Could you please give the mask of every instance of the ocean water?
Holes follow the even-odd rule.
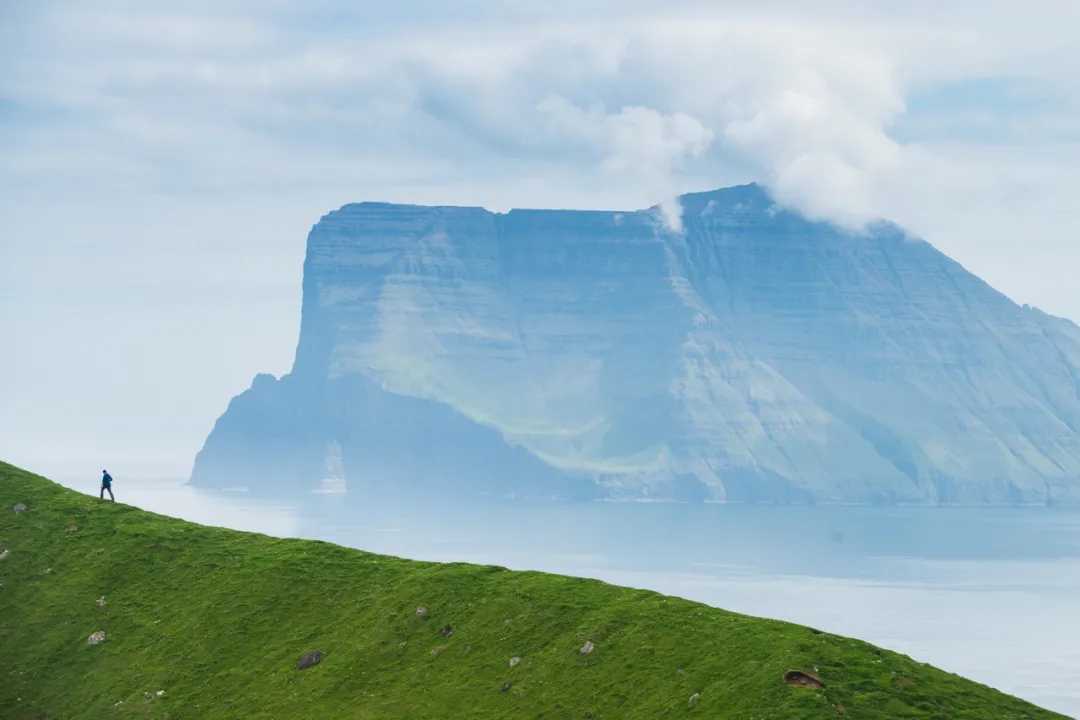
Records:
[[[371,551],[421,559],[478,562],[597,578],[619,584],[652,589],[753,615],[779,618],[870,641],[1072,716],[1080,716],[1080,510],[1048,508],[935,508],[803,507],[637,503],[526,504],[493,501],[467,502],[427,497],[363,498],[339,494],[307,494],[267,499],[240,492],[222,493],[194,489],[182,481],[117,480],[117,499],[151,510],[203,523],[284,536],[316,538]],[[96,494],[96,479],[64,482],[75,489]]]

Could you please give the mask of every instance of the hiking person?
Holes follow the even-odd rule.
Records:
[[[100,499],[104,500],[104,495],[107,491],[111,501],[115,503],[115,498],[111,489],[112,479],[111,475],[109,474],[107,470],[103,469],[101,483],[101,487],[99,495]]]

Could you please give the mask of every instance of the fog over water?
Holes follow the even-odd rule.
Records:
[[[192,488],[181,481],[143,480],[115,472],[117,499],[154,511],[199,522],[283,536],[315,538],[376,552],[429,560],[486,563],[596,578],[623,585],[647,588],[754,615],[784,619],[867,640],[1076,717],[1080,712],[1080,510],[1047,508],[921,508],[770,506],[655,503],[514,503],[502,501],[458,501],[437,497],[360,497],[355,494],[299,494],[291,497],[259,498],[243,492],[217,493]],[[69,487],[96,495],[96,475],[63,481]]]

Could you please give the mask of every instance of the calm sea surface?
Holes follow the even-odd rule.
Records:
[[[270,501],[243,494],[200,491],[176,481],[119,480],[114,486],[119,500],[151,510],[203,523],[286,536],[317,538],[371,551],[421,559],[468,561],[598,578],[623,585],[653,589],[753,615],[780,618],[867,640],[963,675],[1071,716],[1080,716],[1080,511],[1055,509],[796,507],[615,503],[528,505],[500,502],[449,502],[433,499],[375,499],[341,495],[300,495]],[[96,495],[96,478],[64,484]]]

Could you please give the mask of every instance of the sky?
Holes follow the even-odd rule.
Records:
[[[348,202],[367,200],[514,207],[634,209],[672,201],[676,194],[756,180],[768,185],[779,203],[854,228],[881,216],[903,224],[1016,300],[1080,322],[1080,220],[1073,200],[1080,194],[1080,6],[1071,0],[1014,3],[954,2],[863,3],[725,2],[347,2],[23,2],[0,0],[0,457],[58,477],[94,474],[103,466],[129,476],[184,477],[214,420],[258,372],[287,373],[297,340],[304,237],[321,215]]]

